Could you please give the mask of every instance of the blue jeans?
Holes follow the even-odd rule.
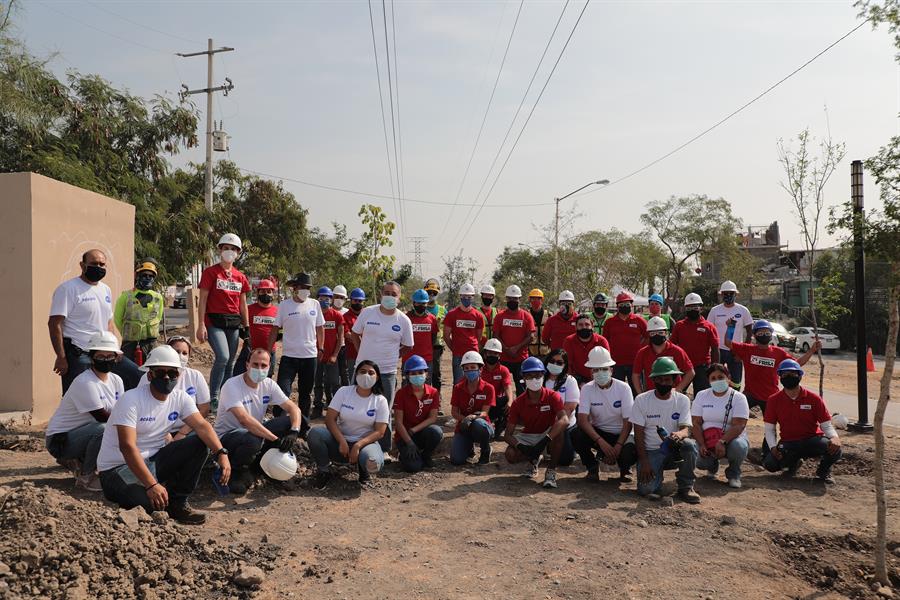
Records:
[[[91,368],[91,360],[89,354],[71,343],[70,338],[64,338],[64,348],[68,368],[66,373],[61,377],[63,394],[65,394],[74,379],[83,372]],[[126,391],[135,388],[144,374],[135,363],[125,356],[121,356],[114,366],[112,372],[120,376],[123,380],[123,384]]]
[[[97,457],[99,452],[106,423],[92,422],[81,426],[68,432],[48,437],[46,443],[48,450],[54,458],[60,461],[76,459],[81,462],[81,475],[93,474],[96,470]],[[56,443],[57,438],[60,442]]]
[[[291,357],[283,355],[279,363],[277,378],[277,384],[286,396],[290,397],[294,379],[297,378],[298,396],[298,404],[303,415],[309,417],[311,408],[311,395],[316,374],[317,359],[315,357],[309,358],[303,358]],[[273,409],[273,414],[277,416],[280,412]]]
[[[310,430],[307,440],[310,451],[316,463],[318,471],[322,473],[330,473],[332,462],[346,463],[346,458],[339,453],[339,443],[325,426],[317,426]],[[370,443],[361,449],[359,453],[357,467],[360,474],[367,470],[367,464],[372,464],[376,473],[382,470],[384,462],[384,454],[379,443]],[[348,445],[353,446],[349,441]]]
[[[314,407],[324,410],[330,403],[334,394],[340,386],[340,378],[339,367],[337,363],[330,363],[326,361],[322,361],[317,363],[314,386]]]
[[[490,445],[494,432],[493,426],[485,420],[481,418],[477,418],[472,423],[467,432],[458,431],[453,435],[450,454],[450,462],[454,465],[461,465],[465,464],[474,451],[474,444],[479,444],[482,455],[490,451]]]
[[[653,472],[653,478],[649,481],[644,483],[638,482],[637,490],[639,495],[645,496],[651,493],[659,493],[663,479],[664,470],[675,468],[671,455],[666,454],[660,449],[647,451],[648,460]],[[695,479],[694,471],[699,451],[695,440],[687,438],[682,443],[680,449],[680,455],[683,461],[677,469],[676,478],[677,487],[679,491],[692,489]],[[638,458],[638,473],[640,473],[642,466],[640,458]]]
[[[396,384],[396,372],[390,373],[385,373],[381,372],[381,380],[384,396],[386,397],[389,407],[389,418],[386,431],[384,437],[379,442],[381,448],[385,454],[389,452],[391,448],[392,436],[391,422],[393,411],[394,396]]]
[[[749,444],[745,439],[738,437],[729,442],[726,448],[726,457],[728,462],[728,466],[725,472],[726,478],[740,480],[741,476],[741,465],[748,455],[749,449]],[[719,466],[719,460],[713,455],[706,457],[699,456],[696,462],[696,468],[706,470],[713,474],[717,473]]]
[[[452,364],[452,373],[453,381],[454,385],[460,382],[464,376],[461,364],[462,356],[453,355],[451,360]]]
[[[224,381],[232,377],[235,361],[237,357],[237,350],[239,339],[239,329],[223,329],[211,326],[207,328],[209,344],[214,352],[215,358],[211,369],[209,385],[211,401],[214,410],[217,405],[220,389]]]
[[[834,454],[828,454],[828,439],[823,436],[814,436],[806,439],[781,443],[782,449],[782,460],[777,460],[770,451],[764,456],[763,465],[769,472],[776,472],[786,468],[795,468],[801,459],[822,456],[817,469],[817,476],[822,477],[830,475],[832,466],[839,461],[842,455],[842,447]]]
[[[726,364],[730,372],[732,381],[735,385],[739,386],[742,381],[743,369],[743,364],[729,349],[720,349],[720,361],[722,364]]]
[[[234,469],[248,467],[266,451],[278,445],[279,441],[270,442],[266,441],[243,428],[236,428],[226,433],[220,437],[221,444],[228,450],[230,463]],[[264,423],[264,427],[279,437],[286,435],[291,428],[290,416],[283,414]]]
[[[400,457],[401,466],[405,471],[414,473],[422,470],[424,465],[424,461],[429,459],[443,438],[443,430],[438,425],[432,424],[411,435],[412,440],[419,449],[419,453],[418,457],[412,460],[407,460],[404,456],[402,450],[407,444],[401,439],[398,440],[398,446],[401,450]]]

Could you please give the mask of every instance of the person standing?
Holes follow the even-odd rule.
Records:
[[[593,299],[592,311],[590,315],[595,333],[602,334],[603,330],[603,326],[607,318],[611,316],[607,309],[608,305],[608,296],[602,292],[598,292]]]
[[[719,342],[720,361],[728,367],[730,373],[732,385],[739,390],[743,379],[743,366],[741,362],[725,344],[725,334],[728,327],[728,322],[732,320],[736,323],[736,333],[733,341],[743,342],[752,338],[752,331],[753,319],[749,309],[735,301],[739,292],[735,284],[729,280],[725,280],[721,285],[719,291],[722,302],[711,309],[707,318],[716,326]]]
[[[354,288],[350,293],[350,303],[348,311],[343,315],[344,323],[344,346],[346,349],[345,358],[347,363],[346,376],[348,382],[352,385],[355,369],[355,365],[358,354],[358,348],[357,341],[352,334],[352,329],[360,313],[364,307],[366,296],[364,291],[360,288]]]
[[[245,339],[233,370],[233,375],[242,375],[246,369],[246,364],[251,351],[256,348],[264,348],[268,350],[271,358],[270,363],[269,378],[274,374],[276,358],[275,346],[268,347],[271,330],[275,329],[277,334],[276,321],[279,307],[274,302],[274,294],[277,288],[271,279],[262,279],[257,286],[257,298],[255,303],[249,305],[248,310],[250,324],[249,331],[249,338]]]
[[[667,327],[664,320],[657,317],[652,317],[647,324],[649,340],[648,344],[640,349],[635,357],[632,379],[632,387],[640,392],[652,389],[654,384],[650,375],[652,366],[659,357],[664,356],[671,357],[684,376],[675,377],[675,390],[681,393],[685,391],[695,375],[692,363],[684,350],[667,339]]]
[[[216,408],[222,383],[232,376],[241,327],[249,328],[249,317],[247,301],[247,294],[251,289],[248,279],[233,265],[241,253],[242,243],[237,235],[230,233],[221,236],[218,246],[220,262],[203,270],[199,285],[198,325],[196,335],[199,342],[209,342],[215,356],[210,375],[210,388],[212,408]]]
[[[610,349],[609,344],[605,337],[595,332],[593,328],[593,321],[590,315],[580,315],[576,321],[576,331],[564,340],[562,348],[567,354],[572,375],[581,386],[592,380],[592,369],[585,365],[592,349],[599,346]]]
[[[678,321],[673,325],[670,341],[683,349],[694,366],[693,392],[695,397],[701,391],[710,387],[707,378],[707,369],[711,364],[719,362],[719,337],[715,325],[705,319],[701,313],[703,302],[701,296],[695,293],[689,293],[685,298],[685,318]]]
[[[347,371],[347,366],[346,353],[348,349],[346,339],[347,330],[345,325],[344,339],[341,340],[340,349],[337,362],[340,381],[340,385],[344,386],[349,384],[349,377]],[[343,316],[348,312],[349,308],[345,305],[348,297],[346,287],[339,284],[333,288],[333,308],[339,312]]]
[[[159,335],[160,325],[162,321],[165,301],[162,295],[153,289],[157,273],[156,261],[152,259],[145,259],[136,267],[134,286],[131,290],[123,291],[117,300],[114,311],[114,322],[122,337],[122,350],[124,356],[140,365],[155,345]],[[141,350],[138,361],[135,356],[138,346]]]
[[[333,298],[333,292],[329,287],[323,286],[318,290],[317,295],[324,318],[323,331],[324,335],[323,346],[316,369],[314,393],[314,404],[311,419],[317,419],[322,417],[326,402],[330,404],[333,394],[340,385],[340,378],[338,366],[338,357],[344,337],[343,328],[343,315],[331,306]]]
[[[655,293],[648,298],[648,313],[641,315],[648,321],[654,317],[659,317],[666,323],[667,331],[671,332],[672,326],[672,320],[671,315],[663,312],[664,300],[661,294]]]
[[[311,412],[311,393],[315,382],[317,362],[324,352],[324,316],[319,300],[309,297],[312,284],[309,274],[301,272],[286,282],[292,291],[292,295],[281,302],[278,307],[275,326],[270,332],[267,347],[274,346],[279,328],[282,328],[282,355],[277,374],[277,382],[285,396],[290,397],[294,380],[297,379],[298,393],[298,404],[303,415],[308,418]]]
[[[460,287],[460,304],[448,312],[444,320],[444,339],[452,353],[452,364],[453,384],[459,383],[462,378],[462,371],[460,364],[462,356],[469,351],[478,351],[484,328],[484,318],[481,312],[472,307],[475,290],[471,284],[466,283]]]
[[[613,376],[632,386],[632,376],[634,363],[637,352],[647,343],[647,322],[641,317],[633,314],[633,296],[627,292],[621,292],[616,296],[617,313],[606,320],[603,326],[603,335],[610,345],[612,357],[616,364],[613,368]],[[636,388],[632,388],[633,394]]]
[[[574,294],[569,290],[565,290],[559,294],[559,310],[551,316],[548,319],[541,335],[545,347],[549,350],[553,350],[562,349],[565,339],[576,332],[576,321],[578,316],[574,308],[575,300]]]
[[[535,325],[535,329],[527,347],[528,355],[542,358],[550,348],[543,342],[543,332],[548,320],[550,316],[550,312],[543,307],[544,295],[541,289],[536,288],[529,291],[529,313]],[[517,396],[523,392],[524,387],[520,390],[519,378],[516,374]],[[495,337],[501,337],[495,332]]]
[[[416,355],[425,360],[430,367],[433,357],[433,349],[436,344],[437,333],[437,319],[428,310],[427,304],[429,299],[428,295],[422,288],[414,292],[412,296],[413,309],[406,313],[412,325],[414,345],[412,349],[404,353],[402,359],[405,364],[411,356]]]
[[[522,293],[520,288],[516,285],[511,285],[505,290],[507,308],[499,312],[495,318],[493,328],[496,339],[500,340],[503,347],[503,353],[501,357],[501,363],[509,369],[514,381],[518,396],[524,391],[524,385],[520,379],[520,368],[522,363],[528,356],[528,346],[533,340],[536,330],[535,321],[531,313],[521,308],[519,303]]]
[[[480,293],[482,305],[479,309],[483,315],[485,324],[484,330],[480,344],[482,348],[486,342],[493,337],[493,321],[497,313],[497,309],[493,305],[495,297],[495,289],[492,285],[486,284],[481,287]]]
[[[446,307],[441,305],[437,302],[437,298],[440,293],[440,285],[436,278],[431,278],[426,281],[424,288],[429,297],[428,310],[435,318],[437,322],[437,336],[435,345],[433,349],[430,373],[431,377],[431,385],[440,392],[442,386],[441,371],[441,362],[444,349],[443,330],[443,323],[447,313]]]

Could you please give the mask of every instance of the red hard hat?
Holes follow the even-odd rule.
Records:
[[[263,279],[257,284],[257,289],[268,289],[275,290],[276,286],[272,280],[267,279]]]
[[[620,292],[616,297],[616,303],[633,302],[634,298],[630,293],[626,292]]]

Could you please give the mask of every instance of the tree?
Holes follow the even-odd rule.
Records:
[[[363,235],[360,242],[363,252],[361,256],[367,271],[370,274],[373,292],[373,298],[377,298],[380,283],[392,275],[395,259],[394,255],[382,255],[381,251],[384,247],[392,245],[391,236],[395,228],[395,224],[389,220],[381,207],[365,203],[358,212],[363,224],[369,228]]]
[[[462,285],[473,282],[477,269],[477,265],[472,258],[464,257],[460,252],[459,254],[444,258],[445,267],[442,277],[442,289],[446,295],[446,305],[450,307],[455,306],[459,301],[459,291]]]
[[[834,143],[829,136],[819,143],[820,156],[811,156],[810,148],[815,142],[806,128],[798,134],[796,151],[792,146],[786,146],[784,140],[778,140],[778,159],[785,171],[786,179],[779,184],[790,197],[795,215],[800,226],[809,261],[810,311],[814,332],[818,330],[816,311],[816,296],[814,271],[821,223],[825,207],[824,188],[845,155],[845,145],[841,143]],[[817,353],[820,366],[819,383],[819,396],[823,395],[825,367],[820,348]],[[817,332],[814,339],[818,340]]]

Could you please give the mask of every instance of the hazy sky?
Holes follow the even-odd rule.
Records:
[[[486,206],[466,236],[468,208],[403,202],[405,235],[425,237],[425,275],[441,273],[444,257],[459,249],[478,262],[481,278],[490,273],[503,246],[537,241],[536,229],[553,221],[552,200],[594,179],[616,180],[672,150],[751,99],[859,24],[852,2],[593,2],[589,6]],[[175,93],[183,82],[193,88],[206,86],[206,57],[183,59],[173,53],[205,50],[207,37],[237,50],[215,58],[216,86],[227,74],[237,86],[228,98],[217,97],[214,114],[232,137],[230,156],[240,167],[325,185],[390,196],[391,190],[367,2],[70,2],[25,0],[16,18],[19,32],[33,52],[44,56],[56,50],[55,69],[97,73],[137,94]],[[850,160],[868,158],[898,130],[898,70],[889,33],[865,26],[732,120],[658,165],[599,192],[565,201],[564,208],[576,206],[585,215],[561,236],[589,229],[615,227],[636,233],[645,203],[673,195],[698,193],[727,198],[744,224],[764,225],[778,219],[784,244],[803,245],[785,193],[775,143],[809,126],[813,134],[847,142],[847,158],[827,189],[829,203],[839,203],[848,196]],[[392,76],[397,81],[404,195],[413,200],[454,203],[520,2],[387,2],[388,36],[394,7],[396,63],[391,55]],[[487,173],[565,3],[528,1],[523,6],[478,148],[457,202],[467,205],[483,199],[583,7],[583,0],[570,2],[546,58],[492,176]],[[358,207],[368,201],[381,205],[398,222],[393,201],[319,189],[285,181],[285,185],[309,211],[311,224],[327,228],[336,220],[359,232]],[[390,144],[393,153],[381,2],[372,2]],[[401,260],[411,261],[411,244],[402,244],[399,225],[393,249]],[[203,146],[175,159],[203,162]],[[867,205],[877,205],[877,191],[866,177]],[[545,202],[543,206],[509,207]]]

